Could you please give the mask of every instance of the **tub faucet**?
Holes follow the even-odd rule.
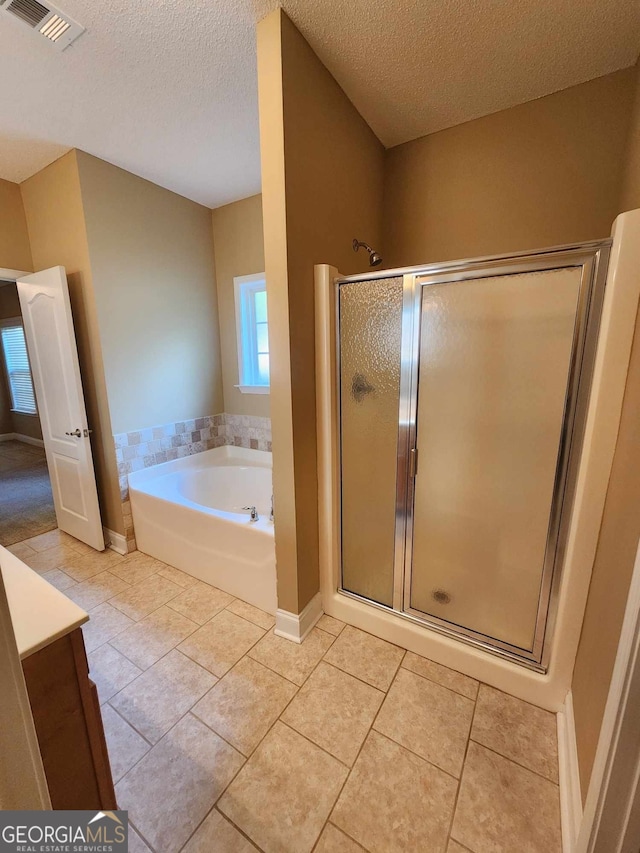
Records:
[[[259,516],[257,510],[255,506],[247,506],[242,509],[250,512],[250,522],[253,523],[259,521]]]

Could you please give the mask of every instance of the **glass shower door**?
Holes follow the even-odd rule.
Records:
[[[583,267],[573,266],[421,286],[416,428],[417,469],[413,482],[413,511],[409,566],[405,579],[405,610],[417,616],[423,615],[496,645],[533,651],[545,570],[555,544],[549,530],[559,506],[554,502]]]
[[[401,353],[403,298],[403,278],[398,277],[371,281],[353,282],[340,287],[338,296],[340,364],[339,386],[340,398],[342,589],[388,606],[393,604],[394,578],[394,559],[396,544],[396,502],[398,451],[398,422],[401,376]]]

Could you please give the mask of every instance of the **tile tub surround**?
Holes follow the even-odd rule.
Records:
[[[271,452],[271,418],[222,413],[173,423],[150,427],[125,433],[115,434],[114,439],[127,547],[129,553],[136,549],[135,537],[128,488],[128,475],[133,472],[225,445],[231,445]]]
[[[75,539],[55,532],[14,547],[39,574],[66,587],[64,594],[93,602],[85,633],[92,677],[97,683],[119,804],[130,811],[132,850],[156,853],[256,853],[405,853],[410,850],[428,853],[561,853],[555,716],[332,618],[322,618],[300,646],[273,634],[273,617],[203,582],[197,582],[145,555],[95,554],[90,562]]]

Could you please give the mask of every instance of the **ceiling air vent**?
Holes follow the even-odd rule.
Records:
[[[37,26],[50,12],[48,8],[35,0],[12,0],[7,7],[7,11],[11,12],[33,28]]]
[[[67,15],[49,3],[44,4],[35,0],[0,0],[0,12],[19,20],[25,24],[62,50],[63,50],[85,32],[84,28]]]

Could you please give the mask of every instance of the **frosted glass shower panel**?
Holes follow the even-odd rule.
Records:
[[[399,401],[400,390],[403,290],[402,277],[377,281],[353,282],[339,288],[340,387],[341,429],[342,585],[344,589],[391,607],[393,599]]]
[[[418,471],[415,479],[410,608],[522,649],[531,651],[534,639],[561,438],[582,268],[571,267],[422,287],[417,424]]]

